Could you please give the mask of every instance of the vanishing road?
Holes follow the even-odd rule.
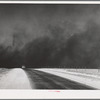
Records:
[[[31,69],[25,69],[25,70],[18,68],[14,68],[16,69],[12,69],[8,72],[0,77],[0,89],[93,89],[93,88],[79,83],[72,81],[68,79],[66,79],[50,74],[40,71]]]

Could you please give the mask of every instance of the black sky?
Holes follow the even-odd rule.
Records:
[[[70,5],[71,4],[61,5],[49,5],[37,4],[39,5],[33,4],[35,5],[29,4],[31,5],[25,4],[27,5],[21,4],[1,4],[0,7],[0,59],[1,65],[0,67],[19,67],[23,65],[30,67],[57,66],[76,67],[76,66],[80,67],[95,68],[99,67],[100,61],[100,9],[100,5],[78,5],[74,4]]]

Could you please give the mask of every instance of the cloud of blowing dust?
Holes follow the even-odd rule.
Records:
[[[3,66],[14,67],[25,65],[28,67],[34,67],[48,66],[48,65],[52,66],[56,66],[56,67],[60,65],[68,67],[84,66],[89,68],[92,67],[98,67],[99,63],[100,55],[99,51],[100,47],[99,48],[100,42],[100,11],[100,6],[98,5],[0,5],[1,9],[0,10],[0,63],[1,61]],[[6,61],[6,66],[5,64]]]

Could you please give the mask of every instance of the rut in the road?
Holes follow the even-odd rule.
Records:
[[[34,82],[36,89],[78,89],[76,90],[82,89],[83,90],[84,89],[93,90],[95,89],[91,87],[86,85],[82,84],[79,83],[68,79],[62,78],[62,77],[51,74],[44,72],[32,69],[26,69],[28,70],[24,70],[27,72],[28,76],[31,80],[29,81],[31,81],[31,85],[33,85]]]
[[[13,69],[10,71],[5,75],[4,74],[0,81],[0,89],[32,89],[28,78],[25,72],[23,72],[25,71],[19,68],[15,68],[17,69]]]

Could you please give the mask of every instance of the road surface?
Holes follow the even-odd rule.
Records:
[[[33,86],[33,89],[35,84],[36,89],[93,89],[93,88],[79,83],[72,81],[68,79],[65,79],[61,77],[56,76],[51,74],[36,70],[28,69],[27,68],[26,72],[30,80],[32,88]]]
[[[31,69],[23,69],[25,70],[18,68],[14,68],[16,69],[11,69],[10,71],[5,74],[2,75],[2,77],[0,77],[0,89],[94,89],[90,87],[76,82],[66,79],[50,74],[44,72]]]

